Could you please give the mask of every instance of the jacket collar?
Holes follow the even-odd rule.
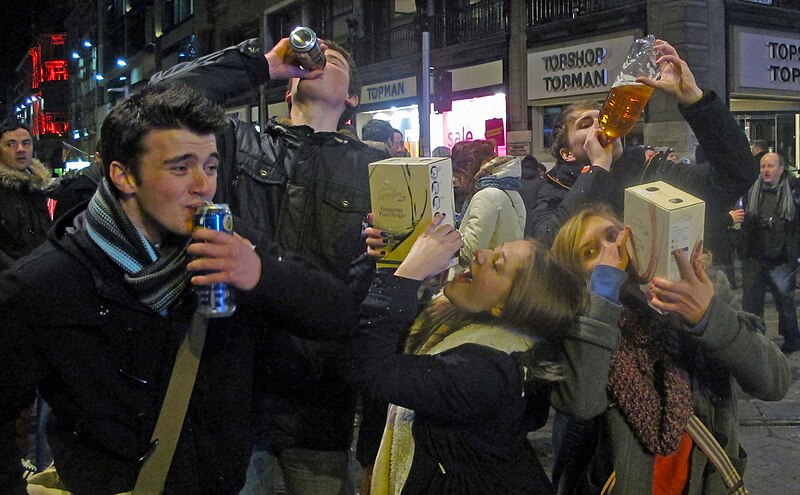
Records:
[[[43,191],[52,181],[51,174],[47,167],[38,160],[34,159],[31,166],[25,171],[21,171],[10,167],[0,161],[0,187],[17,191],[27,192],[34,191]]]

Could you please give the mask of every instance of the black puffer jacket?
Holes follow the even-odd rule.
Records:
[[[231,118],[228,126],[216,139],[222,157],[216,201],[228,203],[236,214],[265,233],[285,250],[300,254],[349,284],[352,293],[363,299],[366,295],[374,271],[371,262],[352,265],[366,250],[361,234],[362,222],[370,209],[368,174],[368,164],[389,156],[343,133],[317,132],[307,126],[294,126],[271,119],[262,133],[250,124]],[[293,447],[321,450],[345,450],[349,448],[354,408],[353,396],[338,370],[343,349],[334,343],[322,345],[292,336],[289,322],[276,321],[276,326],[285,330],[270,333],[264,346],[269,352],[261,356],[264,397],[259,412],[262,425],[259,436],[278,450]],[[269,80],[269,70],[261,48],[255,40],[248,41],[154,75],[150,82],[179,81],[222,103],[231,95],[242,94]]]
[[[140,466],[138,459],[147,452],[180,341],[190,325],[196,299],[189,289],[165,317],[153,312],[137,300],[124,281],[122,272],[86,235],[80,215],[77,219],[78,231],[64,232],[74,222],[68,216],[54,226],[51,239],[0,276],[0,313],[4,327],[0,339],[0,397],[18,397],[31,388],[33,375],[42,395],[53,407],[46,432],[59,474],[73,493],[104,494],[131,491]],[[350,327],[345,323],[356,319],[359,304],[343,282],[295,257],[279,254],[270,243],[240,222],[235,230],[254,242],[262,264],[261,280],[252,291],[239,293],[239,306],[233,317],[210,320],[196,383],[167,480],[164,494],[237,494],[244,483],[252,439],[252,413],[254,358],[258,351],[258,333],[270,331],[271,321],[282,321],[305,337],[337,338]],[[54,300],[60,297],[60,303],[42,304],[42,293]],[[15,472],[16,466],[1,465],[0,473]]]
[[[34,160],[29,172],[13,169],[0,162],[0,270],[7,268],[17,259],[26,255],[46,239],[46,233],[51,223],[47,207],[47,198],[45,189],[50,181],[50,172],[39,160]]]

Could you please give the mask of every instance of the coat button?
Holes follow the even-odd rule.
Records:
[[[349,207],[349,203],[350,204],[348,200],[342,200],[341,205],[346,208],[347,207]]]

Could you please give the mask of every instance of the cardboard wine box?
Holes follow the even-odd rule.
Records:
[[[433,216],[438,212],[446,215],[442,224],[454,224],[454,199],[452,177],[452,167],[450,158],[428,158],[396,157],[375,162],[369,165],[371,203],[375,226],[387,232],[389,241],[386,250],[386,255],[378,262],[377,267],[397,267],[405,258],[417,237],[428,227]]]
[[[648,282],[655,276],[672,280],[680,280],[680,273],[672,251],[679,249],[687,251],[690,255],[695,246],[703,239],[705,202],[662,181],[629,187],[625,190],[624,205],[624,222],[631,227],[636,254],[635,259],[639,275]]]

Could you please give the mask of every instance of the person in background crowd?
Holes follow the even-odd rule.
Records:
[[[48,212],[46,190],[51,181],[50,170],[41,162],[34,158],[33,140],[29,130],[17,121],[5,121],[0,124],[0,270],[6,269],[16,260],[26,255],[46,239],[46,233],[52,222]]]
[[[403,133],[397,129],[393,129],[392,142],[390,153],[392,156],[397,157],[409,156],[408,152],[404,145],[404,140]]]
[[[102,178],[103,174],[102,161],[99,156],[99,152],[96,152],[93,162],[86,167],[75,171],[69,171],[58,179],[50,194],[56,201],[54,213],[54,220],[56,221],[72,209],[81,204],[84,208],[96,190]]]
[[[224,124],[224,110],[183,85],[152,85],[117,105],[103,121],[100,144],[105,175],[85,211],[73,210],[55,225],[47,242],[0,276],[0,313],[4,325],[0,337],[0,402],[4,411],[11,404],[24,405],[34,381],[52,408],[46,430],[60,481],[57,488],[76,493],[120,493],[132,490],[142,465],[159,445],[151,440],[179,346],[191,326],[198,303],[193,286],[224,282],[238,290],[238,308],[232,317],[209,320],[204,350],[163,494],[205,493],[236,494],[243,487],[252,443],[252,403],[255,355],[263,353],[258,336],[272,321],[292,320],[293,330],[308,337],[336,338],[349,329],[348,322],[356,318],[360,300],[350,295],[345,283],[294,256],[286,255],[260,233],[237,219],[234,235],[207,229],[192,230],[195,209],[214,197],[219,160],[214,132]],[[0,487],[14,494],[26,492],[17,469],[5,463],[0,464]],[[42,303],[42,294],[69,296],[58,302]],[[4,453],[8,445],[4,437],[0,440]]]
[[[445,146],[439,146],[435,148],[434,148],[431,155],[433,157],[450,157],[451,155],[451,150],[449,147]]]
[[[375,266],[371,260],[354,263],[363,253],[362,223],[370,207],[368,164],[387,156],[338,130],[357,113],[362,85],[354,62],[348,52],[333,42],[321,40],[327,62],[323,70],[308,72],[299,67],[290,50],[288,39],[281,39],[266,55],[254,39],[154,75],[150,82],[165,80],[181,81],[221,103],[230,95],[245,93],[270,79],[290,79],[286,100],[291,104],[289,123],[271,119],[260,134],[254,126],[231,118],[217,138],[221,158],[219,186],[215,201],[229,204],[233,211],[277,243],[283,249],[304,257],[348,284],[354,296],[364,298]],[[340,373],[345,342],[313,342],[293,335],[293,318],[273,319],[277,331],[266,334],[263,354],[259,356],[260,372],[258,418],[254,451],[245,494],[273,494],[277,469],[281,470],[289,494],[336,495],[349,493],[348,457],[354,426],[355,397]],[[331,319],[334,326],[349,322]]]
[[[464,247],[460,250],[459,263],[464,269],[468,266],[475,252],[480,249],[493,249],[503,243],[522,239],[526,220],[526,208],[519,191],[522,187],[520,160],[514,157],[497,157],[494,151],[494,141],[477,140],[457,143],[454,147],[451,156],[454,173],[454,186],[457,198],[462,197],[460,224],[458,228],[464,239]]]
[[[734,220],[743,218],[742,229],[744,241],[743,264],[743,307],[747,311],[763,317],[765,291],[769,290],[772,294],[779,317],[779,334],[785,338],[781,349],[788,353],[800,350],[800,331],[798,325],[795,295],[796,277],[800,252],[800,222],[798,216],[800,209],[800,180],[790,175],[785,168],[783,158],[777,153],[764,153],[760,163],[760,176],[744,197],[743,208],[730,212]]]
[[[620,313],[600,296],[592,293],[589,317],[576,322],[577,313],[586,306],[587,292],[580,278],[558,265],[544,248],[529,240],[504,243],[493,250],[477,250],[468,270],[446,284],[442,296],[435,298],[417,318],[417,292],[422,280],[446,269],[454,253],[463,245],[459,234],[449,225],[436,228],[443,217],[437,216],[395,272],[379,271],[362,308],[361,329],[351,348],[353,381],[371,396],[392,403],[378,453],[369,494],[376,495],[391,493],[442,495],[552,493],[551,485],[527,439],[526,406],[530,396],[550,384],[563,387],[562,404],[573,403],[584,415],[583,403],[599,390],[593,376],[575,377],[571,366],[581,357],[603,361],[616,345],[613,325]],[[599,269],[596,281],[597,293],[615,293],[622,278],[604,279]],[[380,249],[381,231],[367,227],[369,249]],[[559,357],[562,342],[566,349],[583,349],[561,363]],[[603,263],[619,263],[617,252],[609,252]]]
[[[393,138],[394,134],[394,130],[388,121],[377,119],[372,119],[363,125],[361,131],[361,139],[366,144],[385,153],[387,157],[395,156],[393,152],[395,144]]]
[[[767,142],[761,139],[756,139],[751,142],[751,152],[754,158],[757,165],[760,164],[761,159],[765,154],[769,152],[769,148]]]
[[[682,251],[673,252],[682,277],[677,282],[655,277],[644,294],[639,288],[640,279],[633,264],[628,264],[629,279],[618,296],[623,308],[618,324],[622,342],[611,357],[607,378],[607,396],[597,405],[606,409],[591,423],[562,416],[554,421],[555,463],[552,476],[560,494],[597,494],[611,482],[614,494],[722,495],[730,493],[721,475],[684,428],[694,414],[715,436],[741,475],[746,458],[739,442],[736,409],[738,387],[759,400],[778,401],[786,395],[791,379],[788,363],[775,344],[764,336],[762,322],[753,315],[735,310],[733,297],[723,273],[715,270],[711,276],[700,266],[701,245],[690,255]],[[633,234],[606,208],[585,209],[564,224],[553,243],[552,252],[561,263],[589,279],[599,268],[600,255],[611,246],[627,259],[628,236]],[[578,365],[591,369],[609,364],[598,360],[581,360]]]
[[[544,178],[547,171],[545,166],[539,162],[536,158],[530,155],[525,155],[521,160],[522,173],[521,178],[522,187],[519,192],[523,200],[526,210],[525,237],[533,237],[533,232],[532,227],[534,223],[531,217],[538,195],[540,189],[544,183]]]
[[[645,159],[645,148],[640,146],[624,149],[619,139],[606,143],[598,123],[600,106],[594,101],[577,102],[563,111],[559,122],[554,126],[552,149],[557,164],[548,172],[547,182],[541,189],[533,214],[533,236],[547,245],[551,244],[559,228],[573,215],[587,206],[598,203],[609,203],[618,214],[622,214],[625,187],[661,180],[703,199],[706,203],[706,215],[709,219],[727,212],[731,204],[747,190],[757,174],[744,133],[723,102],[714,92],[700,89],[691,71],[672,46],[659,39],[655,48],[663,55],[656,61],[661,69],[661,78],[657,80],[641,77],[637,81],[667,93],[678,101],[678,107],[702,146],[710,165],[687,167],[665,160]],[[707,248],[713,252],[717,246],[708,237]]]
[[[48,205],[48,193],[52,180],[50,169],[34,157],[33,141],[29,129],[15,120],[8,120],[0,123],[0,271],[7,269],[18,259],[23,257],[45,241],[47,231],[52,223]],[[30,409],[22,412],[17,422],[18,438],[24,463],[31,472],[35,468],[42,469],[50,463],[51,458],[42,427],[47,413],[47,405],[39,399]]]

